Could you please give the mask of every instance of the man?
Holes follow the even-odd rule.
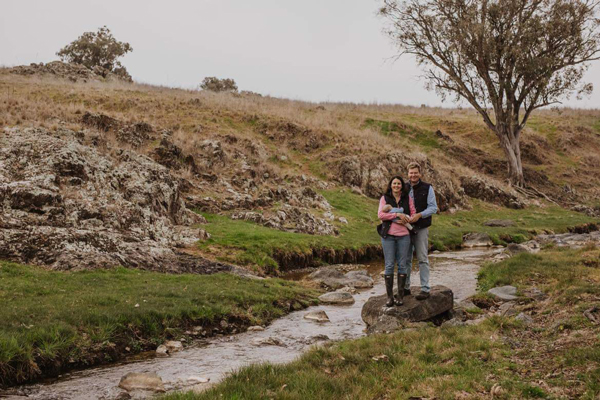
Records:
[[[421,291],[416,297],[417,300],[423,300],[428,298],[430,294],[429,277],[428,244],[428,229],[432,222],[432,215],[438,211],[434,190],[431,184],[421,181],[421,168],[418,163],[413,162],[408,165],[408,174],[410,189],[408,198],[405,200],[404,209],[409,211],[409,215],[404,215],[399,219],[404,223],[409,223],[413,225],[415,231],[409,257],[407,257],[408,266],[404,269],[408,271],[404,291],[404,295],[410,295],[410,278],[412,263],[413,248],[416,253],[419,264]]]

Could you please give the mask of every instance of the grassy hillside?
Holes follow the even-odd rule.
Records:
[[[404,158],[387,160],[388,167],[402,172],[402,164],[412,158],[419,158],[448,192],[459,193],[460,177],[480,176],[500,187],[505,186],[506,169],[497,140],[485,127],[476,113],[468,109],[417,108],[394,105],[370,105],[327,103],[318,104],[250,95],[221,94],[126,83],[74,82],[52,77],[25,77],[11,74],[8,69],[0,69],[0,126],[40,126],[51,130],[70,129],[106,140],[106,152],[128,147],[153,157],[162,149],[161,139],[146,141],[139,147],[118,141],[118,132],[84,123],[85,113],[98,113],[122,124],[148,123],[155,132],[169,131],[169,140],[183,152],[171,173],[190,183],[189,195],[196,199],[211,196],[214,208],[196,208],[210,220],[205,228],[214,238],[188,251],[208,257],[270,269],[276,268],[274,249],[307,253],[316,248],[356,249],[379,243],[374,233],[376,201],[351,190],[352,177],[340,176],[353,157],[363,163],[356,171],[369,176],[381,170],[363,170],[389,151]],[[443,214],[437,217],[430,241],[436,249],[457,248],[464,232],[487,229],[497,243],[523,240],[537,230],[549,229],[563,232],[567,226],[589,221],[584,215],[567,211],[574,201],[592,206],[600,204],[600,110],[542,110],[533,115],[523,135],[523,159],[530,185],[562,203],[560,208],[541,199],[532,199],[524,210],[511,210],[462,196],[457,206],[464,210],[454,215]],[[317,190],[332,205],[336,220],[331,223],[341,232],[338,236],[317,236],[274,230],[245,221],[228,219],[232,211],[219,208],[230,193],[224,182],[243,194],[262,188],[311,186],[319,180],[328,186]],[[183,161],[183,157],[199,155],[205,140],[218,139],[224,146],[223,158],[195,170]],[[503,216],[517,220],[515,228],[482,228],[482,221]],[[363,183],[362,191],[375,197],[388,176],[380,176],[377,181]],[[278,211],[283,201],[276,201],[273,205],[253,208],[261,213]],[[312,213],[320,218],[324,211],[313,208]],[[338,222],[340,216],[350,221],[348,225]]]
[[[348,154],[361,154],[374,146],[385,146],[405,152],[424,153],[430,155],[436,168],[457,168],[456,164],[502,179],[506,176],[502,152],[495,137],[487,130],[477,114],[469,109],[416,108],[397,105],[372,105],[329,103],[317,104],[251,95],[221,94],[125,83],[74,83],[59,79],[17,76],[2,68],[0,75],[0,126],[40,126],[56,129],[62,126],[76,130],[84,129],[80,116],[87,111],[102,113],[124,121],[142,121],[174,132],[176,143],[185,149],[192,149],[195,142],[218,135],[230,134],[240,138],[250,138],[264,144],[275,156],[269,162],[271,167],[281,172],[314,174],[332,179],[321,156],[329,153],[332,148],[341,149]],[[532,116],[523,135],[523,153],[524,165],[547,176],[552,183],[573,186],[596,202],[600,172],[600,110],[540,110]],[[282,121],[298,124],[314,132],[323,145],[307,153],[287,144],[282,146],[267,134],[261,133],[257,126],[266,121]],[[288,157],[284,163],[278,160],[279,154]],[[436,134],[439,129],[443,136]]]

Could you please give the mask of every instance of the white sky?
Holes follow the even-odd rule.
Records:
[[[420,71],[410,56],[391,63],[394,50],[387,38],[381,32],[384,22],[376,14],[380,2],[376,0],[186,0],[147,0],[143,1],[111,0],[0,0],[0,65],[10,66],[55,60],[57,51],[86,31],[96,31],[99,26],[107,25],[117,40],[129,42],[135,49],[121,60],[136,81],[177,87],[194,88],[207,76],[235,79],[240,90],[249,90],[272,96],[313,101],[338,101],[441,105],[452,106],[452,102],[442,103],[434,92],[428,92],[419,78]],[[579,101],[573,99],[564,103],[571,107],[600,108],[600,61],[593,64],[586,76],[586,82],[592,82],[596,89],[590,98]]]

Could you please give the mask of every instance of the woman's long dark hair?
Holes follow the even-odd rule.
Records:
[[[386,195],[392,197],[393,197],[392,189],[391,186],[392,182],[396,179],[400,180],[402,187],[401,194],[401,198],[408,195],[408,189],[402,177],[400,176],[394,176],[389,180],[385,194]]]

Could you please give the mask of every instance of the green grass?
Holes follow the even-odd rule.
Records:
[[[410,139],[412,143],[417,144],[425,149],[440,148],[441,146],[437,138],[433,132],[421,129],[411,125],[401,125],[395,122],[366,118],[363,126],[374,128],[380,131],[384,136],[388,136],[396,134],[402,137]]]
[[[493,355],[504,350],[501,342],[492,342],[486,337],[496,329],[491,324],[462,330],[428,328],[410,332],[402,332],[391,335],[380,335],[336,343],[330,347],[313,349],[296,361],[285,365],[255,365],[241,369],[215,388],[202,394],[184,393],[167,395],[165,399],[173,400],[212,399],[220,398],[229,399],[370,399],[422,397],[444,399],[455,399],[454,395],[462,392],[475,393],[489,388],[493,384],[485,378],[492,370],[501,369],[506,363],[493,361]],[[386,354],[387,358],[377,361],[372,358]]]
[[[550,206],[543,208],[530,208],[518,210],[505,208],[478,201],[473,201],[474,207],[469,211],[460,211],[455,214],[441,214],[434,217],[434,224],[430,230],[430,241],[435,249],[441,250],[458,248],[462,242],[462,237],[465,233],[474,232],[488,233],[495,244],[505,244],[511,242],[519,243],[528,240],[534,236],[545,231],[552,231],[556,233],[566,232],[568,227],[592,222],[592,219],[584,214],[575,212],[556,206]],[[491,219],[506,219],[515,221],[515,225],[510,227],[493,227],[483,226],[484,222]]]
[[[245,265],[256,266],[269,270],[275,270],[279,267],[273,256],[276,250],[292,253],[310,253],[314,249],[326,248],[337,249],[356,249],[380,244],[380,238],[376,233],[378,201],[355,194],[348,190],[338,189],[320,192],[333,207],[334,215],[344,217],[349,221],[348,225],[334,222],[340,231],[340,236],[319,236],[286,232],[268,228],[246,221],[232,220],[225,216],[204,214],[209,224],[202,226],[213,236],[208,240],[199,244],[201,251],[212,254],[221,260]],[[430,229],[430,243],[434,249],[441,250],[455,249],[460,247],[463,234],[471,232],[487,232],[495,244],[505,244],[509,242],[522,242],[545,230],[551,230],[557,232],[566,232],[568,227],[592,221],[586,215],[555,206],[517,210],[504,208],[473,200],[473,210],[434,216],[433,225]],[[486,220],[499,218],[515,220],[516,225],[511,227],[489,227],[482,225]]]
[[[522,254],[500,263],[486,265],[479,276],[482,291],[499,284],[515,284],[522,290],[535,285],[549,295],[549,301],[522,304],[537,316],[537,326],[528,327],[511,318],[493,316],[477,326],[435,328],[431,326],[414,330],[406,330],[388,335],[376,335],[355,340],[333,343],[323,348],[313,348],[296,361],[285,365],[252,365],[239,370],[215,387],[203,393],[171,393],[163,400],[240,399],[406,399],[411,397],[444,399],[469,398],[492,398],[490,391],[494,385],[500,385],[502,392],[492,397],[500,399],[571,398],[595,399],[600,393],[600,355],[599,328],[581,316],[581,312],[593,305],[599,295],[600,269],[589,267],[583,260],[600,260],[600,250],[589,248],[580,250],[551,250],[534,255]],[[552,328],[557,312],[573,317],[568,329],[572,330],[573,340],[567,340],[564,331]],[[384,354],[388,359],[373,360]]]
[[[263,324],[286,313],[294,303],[296,307],[305,306],[313,302],[317,293],[293,283],[276,279],[258,280],[243,278],[231,274],[197,275],[188,274],[174,275],[119,268],[104,270],[73,272],[55,272],[36,267],[0,261],[0,304],[0,312],[0,383],[17,383],[77,366],[113,360],[123,355],[127,346],[132,353],[153,348],[167,338],[179,338],[187,327],[201,325],[208,327],[224,319],[232,323],[242,325]]]

